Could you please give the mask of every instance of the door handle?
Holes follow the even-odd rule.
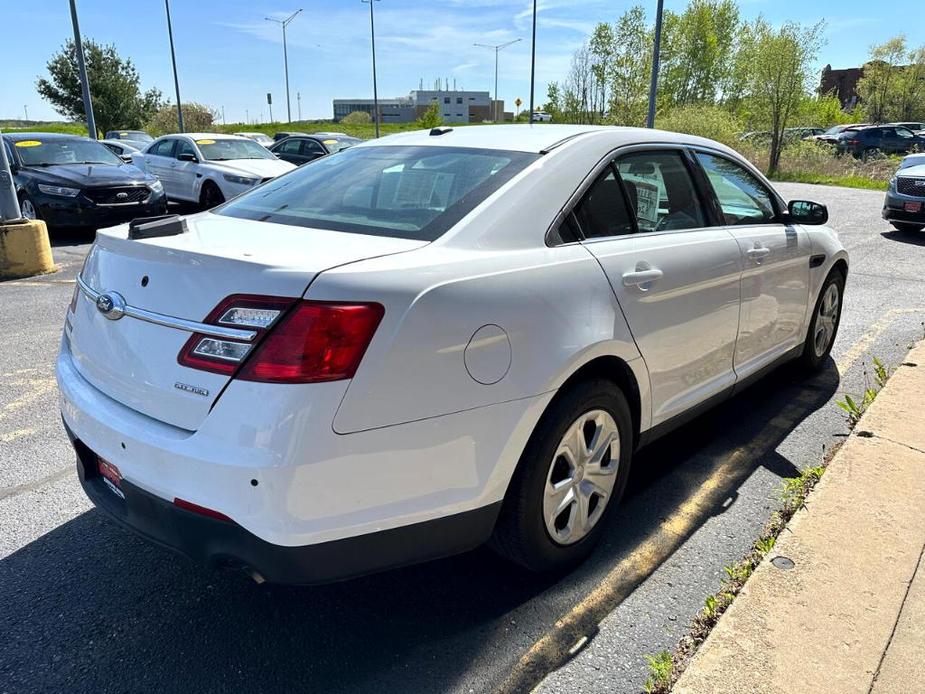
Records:
[[[649,289],[646,285],[654,282],[662,278],[663,272],[656,268],[649,268],[647,269],[641,269],[623,274],[622,279],[624,287],[638,286],[643,289]]]
[[[757,263],[759,263],[771,253],[771,249],[766,247],[756,247],[747,250],[746,255]]]

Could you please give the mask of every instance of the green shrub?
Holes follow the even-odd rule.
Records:
[[[363,111],[353,111],[343,118],[339,121],[344,124],[353,125],[367,124],[372,122],[372,118],[370,113]]]
[[[718,106],[705,104],[678,107],[656,117],[656,126],[660,129],[705,137],[734,147],[738,144],[743,125],[734,115],[727,110]]]

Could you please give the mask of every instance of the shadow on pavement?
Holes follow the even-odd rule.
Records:
[[[882,237],[889,240],[914,245],[925,246],[925,231],[904,231],[893,230],[881,233]]]
[[[5,639],[0,654],[0,691],[248,691],[401,692],[496,689],[507,679],[508,688],[530,687],[548,668],[558,665],[573,628],[592,634],[598,622],[673,553],[700,525],[729,508],[743,482],[761,466],[783,477],[796,475],[797,468],[774,450],[797,425],[828,401],[838,386],[839,376],[831,360],[826,371],[810,381],[801,381],[788,369],[781,370],[712,412],[638,454],[626,500],[610,520],[611,528],[592,559],[572,574],[559,578],[524,574],[483,549],[465,555],[333,585],[310,588],[258,586],[238,573],[209,571],[133,537],[95,510],[82,514],[0,561],[0,630]],[[606,588],[602,601],[561,628],[555,622],[591,591]],[[635,550],[654,539],[655,555],[647,562],[632,562]],[[685,522],[666,535],[671,519],[683,506]],[[521,660],[536,640],[546,634],[550,643]],[[615,566],[625,566],[616,580],[610,577]]]

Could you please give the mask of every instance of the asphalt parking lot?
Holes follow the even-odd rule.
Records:
[[[180,691],[469,692],[508,690],[639,692],[646,677],[645,656],[673,646],[707,595],[717,588],[725,566],[744,554],[776,504],[780,480],[817,461],[848,431],[835,399],[862,391],[871,354],[895,366],[913,341],[925,336],[925,236],[895,232],[878,216],[883,193],[779,183],[783,196],[824,202],[852,260],[839,336],[828,369],[809,382],[784,368],[638,455],[626,498],[593,558],[565,577],[535,577],[513,569],[486,550],[335,585],[310,588],[258,586],[241,574],[209,571],[127,534],[90,505],[77,483],[70,449],[58,416],[53,366],[65,309],[91,235],[56,235],[54,253],[62,269],[52,276],[0,283],[0,319],[5,327],[0,368],[0,693],[49,691],[98,692],[162,690]]]

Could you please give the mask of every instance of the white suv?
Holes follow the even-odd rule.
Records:
[[[101,230],[83,268],[67,317],[57,369],[64,422],[77,450],[79,476],[91,500],[145,536],[206,562],[240,566],[260,580],[305,583],[337,579],[468,550],[485,542],[528,569],[547,570],[571,566],[590,552],[625,487],[633,451],[790,358],[813,370],[826,363],[838,325],[848,262],[820,204],[798,201],[785,205],[764,178],[732,150],[709,140],[658,131],[599,127],[511,125],[412,132],[368,142],[309,164],[209,212],[139,227]]]

